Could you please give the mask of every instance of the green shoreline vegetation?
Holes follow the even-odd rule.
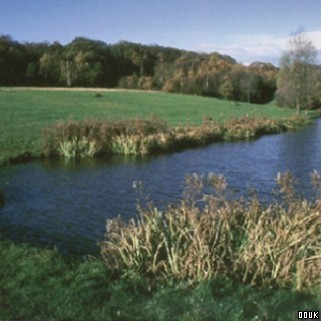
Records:
[[[43,153],[42,132],[58,123],[57,128],[62,128],[61,121],[66,123],[66,129],[77,123],[81,134],[81,126],[85,127],[90,123],[95,127],[105,121],[104,129],[108,131],[105,126],[114,122],[123,128],[123,132],[113,142],[115,149],[127,147],[124,142],[128,138],[128,130],[136,132],[142,129],[132,127],[144,125],[139,119],[150,119],[152,115],[168,124],[154,123],[153,130],[160,134],[164,133],[167,139],[169,149],[187,144],[196,147],[218,139],[223,135],[227,138],[229,129],[234,129],[230,135],[230,139],[234,136],[249,136],[280,131],[306,123],[307,117],[287,119],[293,117],[294,110],[285,108],[278,108],[272,104],[262,105],[243,103],[237,103],[211,98],[160,93],[152,93],[128,91],[114,91],[66,90],[62,89],[54,90],[15,88],[0,88],[0,107],[2,123],[0,130],[0,165],[8,164],[19,161],[40,157]],[[62,150],[68,150],[68,144],[72,143],[77,144],[79,139],[85,150],[92,151],[92,143],[86,137],[71,137],[60,142]],[[138,119],[138,121],[130,121],[125,124],[124,119]],[[315,115],[315,112],[308,112],[308,118]],[[153,144],[144,136],[143,140],[147,140],[149,145]],[[95,97],[95,93],[100,93],[101,97]],[[214,132],[214,137],[210,137],[210,131]],[[224,122],[226,126],[222,133],[222,127]],[[246,124],[242,124],[243,120],[247,120]],[[154,127],[161,125],[162,129]]]
[[[53,125],[43,131],[43,155],[48,156],[60,156],[69,159],[111,155],[133,155],[162,153],[182,150],[187,148],[204,146],[214,142],[225,141],[251,139],[267,134],[279,133],[292,129],[296,129],[309,123],[309,119],[297,116],[281,120],[245,116],[220,123],[210,118],[204,117],[202,124],[198,126],[170,127],[167,123],[154,117],[150,119],[134,119],[110,122],[106,121],[73,121],[61,122]]]
[[[321,310],[320,274],[321,240],[320,200],[321,180],[320,174],[316,172],[311,176],[317,199],[309,201],[298,198],[295,193],[294,180],[290,173],[280,174],[277,178],[283,202],[264,205],[254,195],[248,200],[231,198],[224,177],[211,174],[204,176],[186,176],[186,197],[178,207],[170,206],[162,213],[149,204],[138,208],[138,218],[125,222],[118,218],[108,221],[106,239],[101,245],[101,258],[76,258],[63,256],[55,250],[41,249],[25,244],[16,244],[0,237],[0,320],[192,320],[270,320],[294,320],[298,310]],[[64,154],[70,157],[93,156],[101,154],[159,152],[173,151],[183,144],[184,148],[201,146],[217,140],[249,139],[268,133],[281,132],[299,127],[308,122],[311,117],[291,118],[293,110],[276,108],[273,104],[255,105],[225,101],[210,98],[152,93],[98,91],[102,97],[94,97],[91,91],[61,91],[4,88],[0,89],[0,106],[2,121],[0,132],[1,165],[23,156],[34,157]],[[196,206],[201,198],[202,206]]]
[[[63,257],[56,252],[48,250],[34,248],[26,245],[16,245],[4,240],[0,242],[0,252],[2,259],[0,266],[0,316],[2,321],[12,320],[35,321],[49,320],[88,321],[118,321],[122,320],[145,321],[176,321],[180,320],[193,321],[242,321],[252,320],[273,321],[280,320],[291,321],[296,319],[298,310],[320,310],[320,294],[316,295],[297,292],[290,289],[278,289],[260,288],[242,284],[234,280],[222,277],[206,282],[200,282],[194,286],[183,284],[160,284],[141,278],[133,278],[129,279],[117,278],[99,261],[78,261]]]

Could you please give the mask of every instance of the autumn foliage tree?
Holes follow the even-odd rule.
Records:
[[[102,42],[81,37],[75,38],[71,43],[64,45],[57,43],[28,43],[20,44],[7,36],[0,36],[0,86],[26,86],[97,87],[110,88],[115,87],[148,90],[159,90],[168,92],[216,97],[236,101],[245,101],[253,103],[266,103],[273,99],[276,86],[276,74],[277,68],[269,64],[261,63],[245,66],[236,62],[232,57],[214,52],[209,54],[205,53],[200,53],[155,45],[148,46],[124,41],[111,45]]]

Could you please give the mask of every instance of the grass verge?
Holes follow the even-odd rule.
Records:
[[[0,245],[1,262],[0,267],[0,319],[5,321],[14,320],[32,321],[49,320],[56,321],[61,320],[76,321],[115,321],[119,320],[152,321],[182,320],[191,321],[223,321],[227,320],[234,321],[256,320],[269,321],[278,320],[291,321],[297,319],[297,310],[320,310],[321,294],[314,294],[300,293],[290,290],[281,289],[277,290],[251,287],[227,278],[218,278],[209,282],[201,282],[193,286],[186,284],[166,284],[160,285],[143,278],[127,278],[115,277],[102,262],[95,260],[79,261],[63,257],[58,252],[34,248],[23,244],[18,245],[1,240]]]

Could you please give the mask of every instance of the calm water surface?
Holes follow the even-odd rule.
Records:
[[[185,174],[214,172],[224,174],[231,188],[236,191],[245,191],[251,188],[256,188],[260,197],[265,201],[271,200],[277,172],[289,170],[300,180],[301,193],[308,197],[312,194],[309,182],[309,174],[315,169],[321,171],[321,119],[300,131],[263,137],[252,142],[216,143],[205,148],[190,150],[169,155],[135,159],[92,160],[74,164],[59,162],[36,162],[12,166],[0,169],[0,188],[5,192],[6,206],[0,209],[0,234],[20,242],[28,242],[41,246],[56,247],[64,253],[80,254],[97,253],[97,242],[104,238],[106,219],[115,217],[119,214],[126,219],[135,215],[136,201],[139,196],[133,187],[133,181],[142,181],[147,193],[157,206],[162,207],[169,202],[176,202],[182,197]]]

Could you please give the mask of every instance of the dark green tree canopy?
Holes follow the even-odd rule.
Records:
[[[70,44],[62,45],[57,42],[51,43],[18,43],[9,36],[0,36],[0,86],[55,86],[98,87],[108,88],[117,87],[135,89],[158,90],[179,93],[210,96],[240,101],[246,101],[256,103],[267,103],[273,99],[276,88],[276,77],[278,70],[274,65],[256,62],[249,66],[240,65],[231,57],[217,53],[200,53],[155,45],[145,45],[123,41],[111,45],[97,40],[93,40],[83,37],[76,37]],[[287,59],[285,65],[291,65],[296,56],[290,55]],[[279,91],[280,98],[283,90]],[[319,79],[317,73],[314,78]]]

